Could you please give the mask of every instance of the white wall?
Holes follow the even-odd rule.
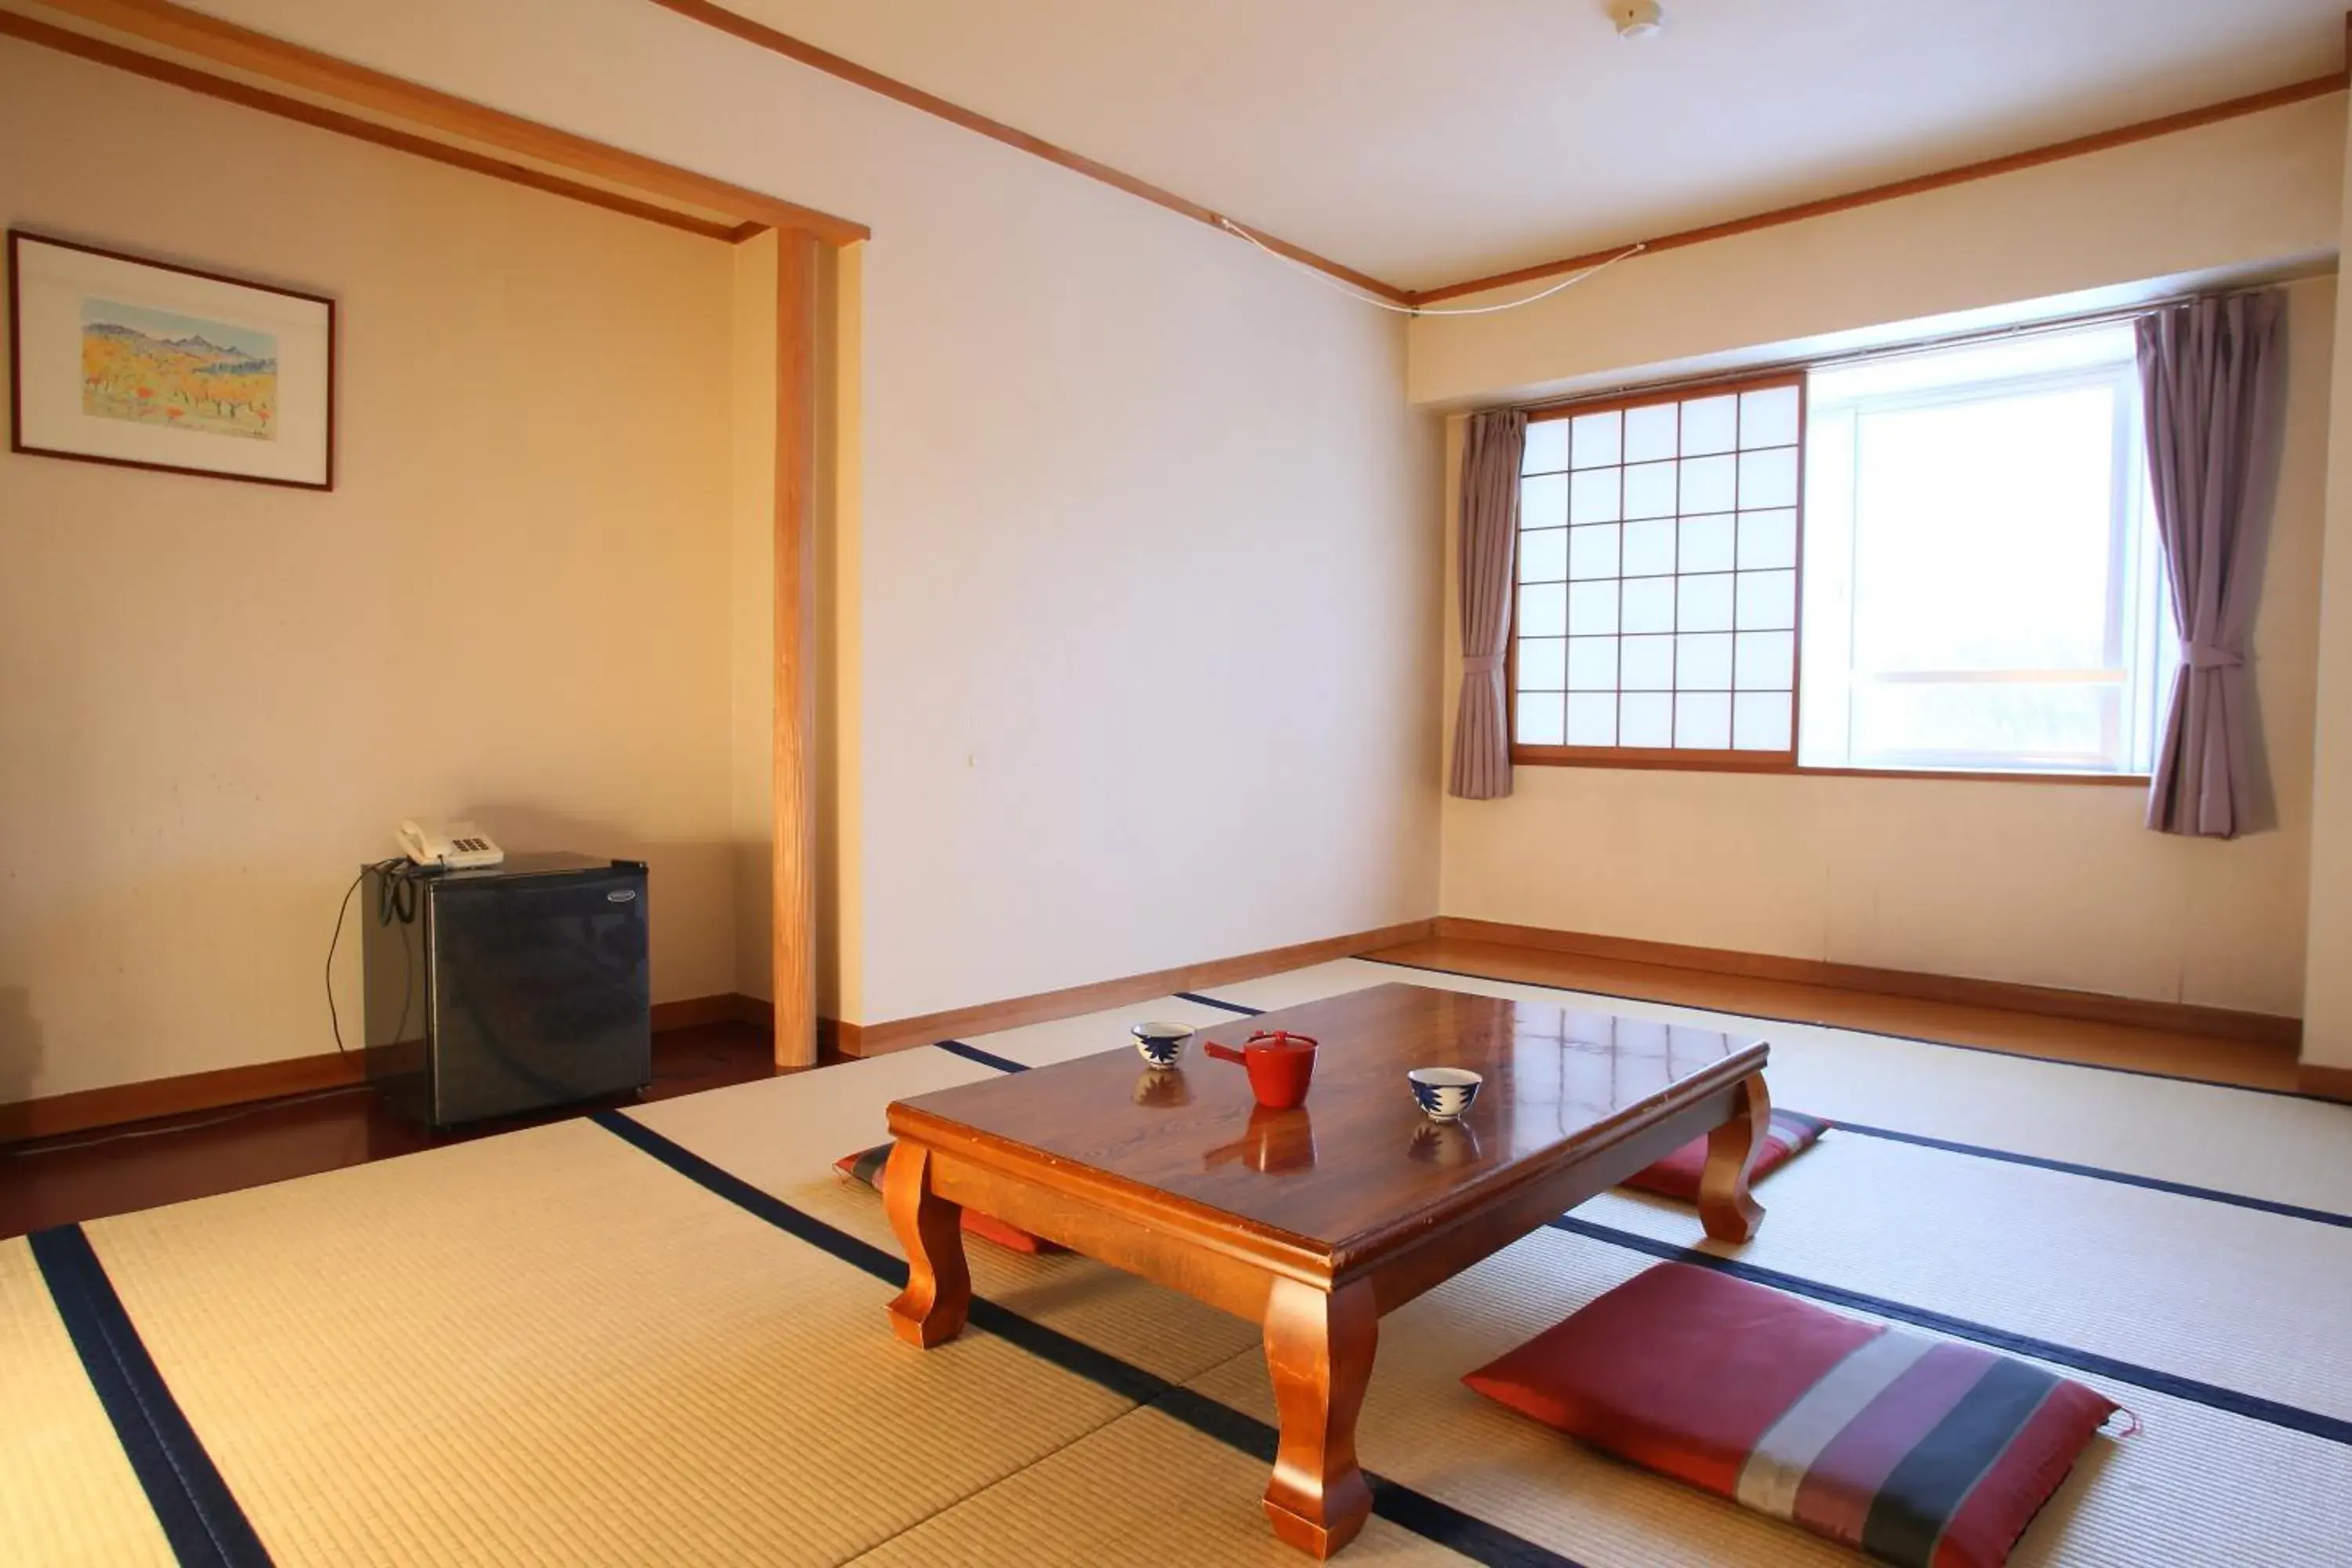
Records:
[[[8,224],[334,295],[341,302],[338,489],[322,493],[0,455],[0,1102],[332,1050],[320,973],[338,900],[360,862],[393,854],[392,825],[404,816],[478,817],[511,849],[571,848],[650,859],[656,997],[703,995],[732,987],[728,719],[729,247],[312,130],[6,39],[0,47],[0,216]],[[356,925],[337,965],[345,1020],[356,1015]]]
[[[1447,914],[1680,943],[2028,983],[2284,1015],[2302,1012],[2320,558],[2336,313],[2335,279],[2320,276],[2290,286],[2288,425],[2252,664],[2277,826],[2231,843],[2183,840],[2145,831],[2139,794],[2109,786],[1525,767],[1508,801],[1444,803],[1441,909]],[[1630,380],[1692,364],[1776,359],[1832,334],[1914,334],[1957,313],[2016,316],[2050,296],[2113,297],[2120,285],[2325,258],[2334,247],[2345,159],[2341,95],[2134,146],[1649,258],[1637,258],[1523,314],[1413,323],[1413,392],[1432,404],[1506,400],[1528,389]]]
[[[772,806],[775,479],[778,375],[777,305],[777,237],[766,233],[733,249],[732,456],[729,599],[730,708],[730,820],[733,866],[733,991],[766,999],[771,992]]]
[[[2304,1061],[2340,1071],[2352,1070],[2352,310],[2339,314],[2333,356],[2333,397],[2327,439],[2329,458],[2325,510],[2326,543],[2321,584],[2323,620],[2317,652],[2317,708],[2314,792],[2316,807],[2309,880],[2309,963],[2305,1002]],[[2352,237],[2352,159],[2347,159],[2343,218],[2347,237]]]
[[[635,0],[422,0],[394,7],[298,0],[213,0],[215,14],[389,71],[869,223],[864,268],[856,590],[837,661],[854,672],[855,799],[842,804],[857,883],[840,1009],[869,1022],[1427,916],[1434,907],[1436,535],[1425,523],[1436,492],[1432,431],[1405,409],[1403,335],[1394,322],[1209,229]]]

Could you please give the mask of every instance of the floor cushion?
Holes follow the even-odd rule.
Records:
[[[1057,1245],[968,1206],[961,1211],[961,1227],[966,1233],[1013,1250],[1032,1254],[1064,1250]],[[883,1170],[895,1145],[893,1141],[843,1157],[835,1163],[835,1169],[845,1177],[879,1191]]]
[[[1627,1179],[1622,1185],[1696,1204],[1709,1142],[1704,1135]],[[1759,1180],[1815,1142],[1831,1123],[1823,1119],[1778,1109],[1772,1110],[1764,1146],[1750,1174],[1751,1182]]]
[[[1617,1456],[1908,1568],[1996,1568],[2117,1405],[2094,1391],[2024,1362],[1896,1327],[1863,1322],[1706,1268],[1668,1262],[1647,1270],[1464,1380],[1472,1389]]]

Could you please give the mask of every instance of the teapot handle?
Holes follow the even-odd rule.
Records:
[[[1214,1042],[1204,1042],[1202,1048],[1207,1055],[1232,1062],[1245,1063],[1245,1058],[1241,1050],[1234,1047]]]

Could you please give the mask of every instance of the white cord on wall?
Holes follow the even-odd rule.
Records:
[[[1598,263],[1530,296],[1490,305],[1452,308],[1433,308],[1396,303],[1372,295],[1267,246],[1247,228],[1221,215],[1215,219],[1221,227],[1269,256],[1310,277],[1344,296],[1378,308],[1410,316],[1471,316],[1496,313],[1531,305],[1586,280],[1616,263],[1646,250],[1646,243],[1636,243]]]

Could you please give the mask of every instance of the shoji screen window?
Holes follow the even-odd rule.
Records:
[[[1564,409],[1530,417],[1523,468],[1513,660],[1514,756],[1517,761],[1793,767],[1804,399],[1802,377],[1790,376],[1690,394]]]

